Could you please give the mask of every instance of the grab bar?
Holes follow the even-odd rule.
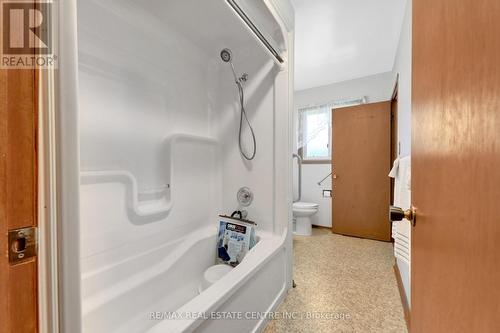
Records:
[[[302,189],[301,191],[302,184],[301,186],[302,172],[302,158],[297,154],[293,153],[293,155],[292,159],[297,158],[298,166],[298,199],[293,201],[296,202],[297,202],[301,200],[301,195]]]
[[[333,171],[331,172],[320,181],[316,184],[321,185],[328,177],[332,175]]]

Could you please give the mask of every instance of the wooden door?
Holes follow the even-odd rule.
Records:
[[[9,263],[8,231],[14,229],[37,226],[37,154],[36,150],[37,130],[36,87],[34,70],[24,69],[2,69],[0,73],[0,252],[0,332],[32,333],[38,331],[37,324],[37,261],[35,257],[16,264]]]
[[[500,0],[462,0],[458,2],[446,0],[413,0],[412,152],[412,202],[417,210],[416,224],[412,232],[411,333],[456,332],[500,332],[500,64]]]
[[[332,202],[332,231],[336,233],[379,240],[389,241],[391,228],[388,218],[387,208],[390,202],[390,180],[388,176],[391,163],[391,132],[390,128],[391,112],[390,101],[336,109],[334,109],[332,119],[333,123],[332,180],[333,191]]]

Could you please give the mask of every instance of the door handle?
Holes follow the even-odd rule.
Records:
[[[413,206],[406,210],[406,211],[399,207],[398,207],[391,205],[389,208],[389,219],[391,222],[404,220],[404,218],[408,220],[413,225],[411,226],[415,226],[416,220],[416,211],[414,207]]]
[[[338,175],[334,173],[332,176],[333,179],[337,179],[338,177]]]

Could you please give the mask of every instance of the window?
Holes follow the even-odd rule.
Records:
[[[332,109],[336,107],[344,107],[358,105],[366,103],[366,97],[341,100],[316,106],[304,107],[298,109],[298,147],[299,153],[305,162],[330,163],[332,156]]]
[[[321,105],[323,106],[305,108],[299,109],[299,137],[298,147],[303,159],[313,161],[326,161],[331,160],[331,110],[330,105]]]

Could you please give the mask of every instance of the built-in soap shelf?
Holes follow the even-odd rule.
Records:
[[[173,158],[174,146],[179,143],[184,142],[194,143],[203,146],[216,146],[217,142],[214,138],[203,137],[185,134],[176,134],[166,138],[164,141],[166,150],[164,152],[168,155],[168,159],[170,166],[169,183],[159,186],[139,189],[137,179],[131,172],[124,170],[112,170],[82,171],[80,174],[80,184],[87,185],[109,183],[121,183],[126,187],[125,196],[126,206],[129,212],[138,217],[148,217],[161,215],[165,215],[173,208],[172,183],[175,183],[175,170]]]
[[[166,184],[164,185],[159,187],[149,188],[142,189],[138,191],[138,200],[141,202],[146,201],[157,200],[169,195],[170,193],[170,184]]]
[[[86,185],[104,183],[122,183],[126,186],[125,199],[128,209],[137,216],[141,217],[165,214],[172,208],[172,200],[170,200],[169,188],[163,188],[161,192],[157,191],[154,192],[150,191],[141,192],[138,190],[138,186],[136,178],[132,173],[124,170],[108,170],[104,171],[85,171],[81,172],[81,184]],[[162,193],[162,195],[157,194]]]

